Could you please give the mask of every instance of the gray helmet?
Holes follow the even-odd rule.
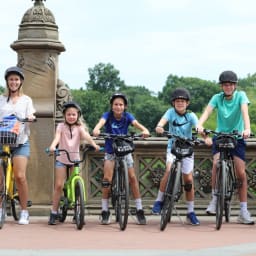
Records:
[[[171,96],[171,103],[176,99],[184,99],[188,101],[190,100],[190,93],[188,92],[189,91],[183,88],[178,88],[174,90]]]
[[[19,75],[22,80],[24,80],[24,75],[22,71],[19,67],[15,66],[9,68],[5,71],[5,75],[4,76],[6,81],[7,79],[9,76],[9,75],[14,74]]]
[[[124,94],[120,92],[117,92],[113,94],[110,98],[110,104],[112,105],[113,102],[115,98],[122,98],[124,100],[124,104],[127,105],[128,105],[128,100],[126,96],[125,94],[124,96]]]
[[[67,102],[63,104],[63,108],[62,111],[64,115],[67,109],[72,107],[77,109],[78,111],[79,118],[81,116],[81,112],[82,112],[80,107],[76,102],[73,101]]]
[[[238,79],[236,73],[235,73],[232,71],[224,71],[220,74],[219,79],[219,84],[225,83],[226,82],[237,83],[238,81]]]

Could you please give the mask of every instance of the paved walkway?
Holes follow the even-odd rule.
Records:
[[[75,225],[71,223],[71,217],[64,223],[53,226],[47,226],[47,217],[30,217],[30,225],[20,226],[9,217],[2,230],[0,230],[0,255],[7,256],[76,256],[88,255],[93,256],[131,256],[182,256],[213,256],[256,256],[256,226],[252,226],[242,225],[235,223],[235,218],[231,218],[231,223],[225,223],[219,231],[215,230],[215,217],[200,217],[201,225],[196,227],[184,224],[175,216],[172,222],[168,225],[165,231],[160,231],[159,226],[159,216],[147,216],[148,224],[145,226],[138,226],[130,216],[128,225],[126,231],[120,231],[118,224],[114,223],[107,226],[99,225],[98,216],[90,216],[86,218],[86,224],[82,230],[76,230]]]

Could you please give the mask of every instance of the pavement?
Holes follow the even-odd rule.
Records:
[[[86,224],[82,230],[77,230],[75,225],[72,222],[72,216],[69,215],[65,223],[59,223],[55,226],[51,226],[47,225],[48,217],[44,216],[30,216],[30,225],[20,226],[9,215],[2,230],[0,230],[0,256],[63,256],[98,256],[102,255],[107,256],[167,256],[207,256],[256,256],[256,225],[242,225],[236,223],[236,218],[232,217],[230,223],[224,223],[218,232],[215,228],[215,217],[200,216],[200,226],[193,226],[185,224],[185,216],[178,217],[174,215],[171,223],[169,223],[164,231],[160,231],[159,225],[160,217],[151,215],[147,216],[147,225],[141,226],[136,224],[135,218],[130,215],[128,225],[125,231],[120,231],[118,223],[113,223],[109,225],[100,225],[98,216],[94,215],[90,216],[86,216]]]

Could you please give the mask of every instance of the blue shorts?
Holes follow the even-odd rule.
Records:
[[[57,160],[56,160],[55,164],[55,168],[69,167],[72,167],[74,165],[65,164]]]
[[[245,139],[239,139],[238,141],[237,139],[237,144],[235,148],[230,151],[232,156],[235,156],[243,160],[244,162],[245,160],[245,154],[246,144],[244,140]],[[216,155],[214,154],[219,153],[219,151],[216,147],[216,137],[217,136],[213,137],[213,141],[212,150],[213,155]]]
[[[12,157],[19,156],[24,156],[28,158],[29,158],[30,154],[30,145],[29,141],[25,142],[24,144],[20,144],[16,147],[11,147],[11,149]]]

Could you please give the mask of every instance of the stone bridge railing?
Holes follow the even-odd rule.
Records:
[[[135,141],[136,149],[133,155],[135,164],[136,171],[139,182],[140,189],[144,205],[152,205],[152,204],[156,197],[160,180],[165,170],[165,156],[167,140],[163,138],[153,137],[143,141]],[[195,147],[195,164],[194,171],[196,205],[206,205],[209,201],[211,194],[211,168],[212,162],[211,149],[204,145]],[[83,167],[83,176],[87,185],[87,203],[93,205],[98,205],[100,208],[101,190],[101,182],[103,174],[103,153],[99,153],[89,152]],[[251,139],[247,141],[246,162],[246,169],[248,180],[248,204],[251,205],[256,198],[256,140]],[[96,142],[103,146],[105,141],[100,140]],[[185,202],[183,197],[183,203]]]

